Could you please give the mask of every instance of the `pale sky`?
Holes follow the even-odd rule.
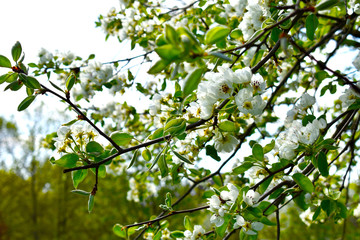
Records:
[[[117,59],[125,58],[123,49],[117,39],[111,37],[105,43],[105,35],[101,28],[95,28],[95,22],[100,14],[106,15],[112,6],[119,9],[119,0],[64,0],[60,1],[44,0],[20,0],[14,1],[2,0],[0,4],[0,55],[6,56],[11,60],[11,48],[16,41],[20,41],[22,48],[25,53],[25,64],[38,61],[37,55],[40,49],[44,48],[52,52],[56,50],[63,52],[71,51],[76,55],[86,58],[93,52],[96,56],[96,60],[105,62]],[[0,115],[7,116],[14,114],[17,116],[16,110],[18,105],[25,96],[25,91],[21,90],[21,94],[3,90],[7,83],[0,85],[0,98],[1,106]],[[0,75],[9,71],[6,69],[0,68]]]

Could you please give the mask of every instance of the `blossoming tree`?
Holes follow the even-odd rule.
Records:
[[[36,98],[56,97],[78,116],[72,121],[63,124],[56,133],[44,137],[43,146],[55,150],[51,162],[64,168],[64,174],[72,173],[74,193],[88,196],[88,211],[93,210],[98,184],[107,172],[128,171],[130,188],[126,198],[130,201],[146,202],[149,195],[157,196],[161,202],[158,216],[136,223],[118,223],[113,228],[114,233],[122,238],[173,239],[226,239],[236,234],[242,239],[256,239],[264,225],[276,226],[280,237],[281,224],[279,214],[286,205],[293,202],[302,210],[310,222],[318,223],[331,217],[339,223],[353,214],[358,217],[358,198],[350,193],[349,187],[354,181],[352,171],[358,160],[360,85],[356,80],[360,66],[360,55],[353,60],[338,58],[338,53],[358,47],[360,3],[353,0],[231,0],[145,1],[121,0],[121,10],[112,9],[107,16],[100,16],[96,26],[104,29],[107,38],[114,36],[121,42],[127,40],[131,41],[131,48],[140,47],[144,53],[105,63],[96,62],[93,54],[85,60],[72,54],[55,55],[43,49],[38,62],[25,64],[21,45],[18,41],[11,50],[12,58],[0,55],[0,66],[9,70],[0,79],[6,90],[17,91],[25,88],[27,96],[18,106],[19,111],[26,110]],[[116,96],[123,94],[133,97],[125,101],[114,99],[101,109],[93,98],[104,93]],[[182,201],[192,196],[196,187],[204,199],[189,209],[182,209]],[[184,226],[171,226],[166,220],[177,214],[184,214]],[[95,181],[93,189],[82,189],[79,185],[87,177]],[[191,222],[191,214],[201,210],[205,216],[203,222]],[[137,74],[128,67],[129,62],[141,60]],[[173,189],[164,196],[156,195],[165,184]],[[337,61],[349,61],[348,68],[338,69]],[[177,192],[179,185],[188,187],[186,192]]]

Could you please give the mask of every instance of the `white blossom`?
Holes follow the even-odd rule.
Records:
[[[258,199],[259,199],[260,195],[259,193],[252,190],[250,190],[245,194],[244,192],[243,200],[247,205],[252,206],[257,203]]]
[[[214,145],[215,149],[219,152],[230,152],[234,150],[239,142],[239,141],[235,136],[230,133],[226,132],[221,132],[217,130],[216,129],[214,140]]]
[[[264,101],[260,95],[253,96],[253,95],[252,91],[248,88],[242,88],[235,97],[236,105],[237,103],[238,108],[242,113],[247,114],[249,113],[255,116],[258,115],[262,114],[263,111],[266,105],[265,101]]]
[[[302,109],[303,110],[304,110],[313,105],[314,103],[315,105],[315,97],[311,96],[307,93],[305,93],[301,96],[300,101],[299,105],[298,103],[298,108]]]
[[[236,215],[235,218],[236,221],[233,226],[235,230],[241,226],[245,234],[250,235],[256,235],[258,231],[260,231],[262,230],[264,225],[262,223],[258,222],[253,222],[251,223],[247,221],[240,215]]]

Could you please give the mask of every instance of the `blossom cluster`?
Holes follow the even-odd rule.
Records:
[[[279,156],[285,159],[292,160],[296,155],[296,150],[300,144],[310,145],[314,143],[318,138],[320,133],[320,129],[326,128],[326,123],[325,119],[321,118],[320,119],[316,119],[311,122],[307,123],[306,126],[303,126],[302,122],[298,120],[292,122],[292,124],[287,128],[285,132],[282,132],[279,136],[277,140],[277,144],[279,145]]]
[[[93,61],[88,64],[88,66],[84,67],[80,73],[81,89],[75,89],[74,95],[81,95],[86,98],[93,96],[96,90],[101,91],[104,86],[110,89],[110,93],[114,94],[114,95],[118,92],[122,90],[124,82],[126,82],[126,78],[125,74],[121,73],[114,73],[114,68],[110,65],[100,63],[100,62]]]
[[[202,81],[199,85],[197,91],[198,102],[201,110],[200,117],[203,119],[207,119],[211,117],[214,109],[218,100],[230,98],[234,93],[235,88],[240,88],[240,84],[242,87],[235,96],[235,101],[239,111],[245,114],[260,115],[262,112],[266,104],[260,94],[264,92],[266,87],[263,77],[259,74],[252,74],[251,69],[247,67],[233,71],[226,66],[218,67],[219,72],[207,72],[204,77],[208,81]]]
[[[66,153],[77,152],[77,149],[83,150],[87,143],[94,140],[98,135],[95,129],[93,129],[90,125],[74,124],[70,127],[66,126],[62,126],[58,129],[56,138],[54,138],[55,143],[54,144],[56,148],[59,153]]]
[[[241,208],[234,212],[234,205],[242,206],[237,201],[239,195],[239,191],[237,187],[231,183],[226,184],[228,190],[222,190],[219,195],[215,194],[208,199],[209,209],[213,214],[210,219],[210,222],[214,224],[218,227],[222,226],[224,223],[224,218],[225,214],[233,214],[235,222],[234,220],[233,228],[236,229],[242,227],[244,232],[249,235],[255,235],[263,228],[263,224],[259,222],[253,221],[253,222],[245,220],[245,219],[241,214]],[[249,189],[246,193],[244,191],[242,198],[244,203],[246,203],[246,206],[253,206],[255,207],[257,203],[260,196],[259,193]]]

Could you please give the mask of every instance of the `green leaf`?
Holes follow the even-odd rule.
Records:
[[[233,167],[232,174],[237,175],[245,173],[245,172],[253,166],[253,163],[249,162],[245,162],[241,164],[241,165],[234,168]]]
[[[75,167],[78,160],[79,160],[79,156],[77,154],[73,153],[71,153],[63,155],[60,159],[56,160],[55,161],[54,163],[59,166],[69,168]]]
[[[219,129],[224,132],[238,132],[240,130],[239,126],[237,126],[234,122],[226,120],[218,124]]]
[[[79,169],[81,170],[72,171],[72,175],[73,185],[75,189],[76,189],[81,182],[85,179],[88,173],[88,169]]]
[[[301,173],[295,173],[292,177],[293,179],[301,189],[307,192],[312,193],[314,191],[314,187],[310,179]]]
[[[0,76],[0,84],[4,83],[6,81],[10,78],[11,75],[13,75],[13,73],[6,73],[8,74],[4,74]]]
[[[295,197],[295,196],[295,192],[293,195],[294,199],[293,200],[301,209],[305,211],[309,206],[308,205],[305,200],[305,196],[306,192],[304,191],[301,192],[301,193]]]
[[[101,178],[105,178],[106,176],[106,169],[105,165],[100,165],[98,171],[98,176]]]
[[[321,206],[317,207],[317,208],[314,213],[312,219],[312,221],[315,221],[321,212]]]
[[[178,119],[173,119],[167,122],[164,128],[164,133],[167,133],[173,136],[182,134],[186,129],[186,120],[183,118],[176,118]]]
[[[152,163],[152,164],[149,169],[149,171],[156,165],[163,153],[165,149],[166,147],[167,149],[167,145],[165,146],[164,147],[157,155]]]
[[[250,64],[251,66],[255,66],[258,62],[260,62],[265,51],[264,50],[260,50],[256,52],[254,57],[252,59]]]
[[[168,62],[171,62],[177,60],[181,58],[182,50],[180,49],[176,46],[169,44],[168,44],[156,48],[155,51],[160,57],[162,59]]]
[[[74,74],[69,74],[71,75],[67,78],[66,85],[67,90],[70,91],[74,85],[75,83],[75,81],[76,79]]]
[[[127,145],[130,143],[133,138],[133,136],[127,133],[119,132],[115,132],[111,134],[110,138],[117,144],[122,146]]]
[[[24,99],[19,105],[17,110],[19,111],[23,111],[24,110],[35,100],[36,96],[34,95],[30,96],[29,96]]]
[[[172,200],[172,197],[170,192],[167,192],[165,200],[166,205],[170,210],[172,207],[172,202],[171,204]]]
[[[318,25],[318,20],[315,14],[309,14],[306,18],[305,24],[306,28],[306,33],[307,37],[311,40],[314,40],[315,31]]]
[[[196,69],[187,75],[185,80],[183,91],[184,98],[193,92],[198,86],[201,80],[202,74],[204,73],[204,69],[202,68],[198,68]]]
[[[66,167],[68,168],[75,167],[78,160],[79,160],[79,156],[77,154],[73,153],[69,153],[64,155],[53,163],[61,167]]]
[[[169,171],[166,161],[166,154],[163,154],[160,158],[157,163],[158,163],[158,166],[160,170],[161,176],[163,178],[167,176],[169,172]]]
[[[255,158],[260,161],[263,161],[264,157],[263,149],[261,145],[259,144],[254,144],[254,146],[252,148],[252,153]]]
[[[190,160],[186,158],[177,152],[175,151],[171,148],[171,150],[175,155],[177,157],[181,160],[185,162],[185,163],[192,164],[193,164]]]
[[[127,229],[123,227],[123,226],[119,224],[116,224],[113,226],[113,230],[114,234],[118,236],[119,237],[123,238],[127,238],[126,235],[127,235],[126,232]]]
[[[26,82],[24,82],[25,85],[30,88],[35,89],[41,89],[41,86],[37,79],[34,79],[36,78],[30,76],[26,76]],[[22,75],[21,73],[20,76]]]
[[[212,157],[214,160],[219,161],[222,159],[218,156],[217,150],[215,149],[213,145],[206,145],[206,155]]]
[[[176,31],[171,25],[167,24],[165,26],[165,39],[168,41],[166,42],[172,43],[170,44],[177,46],[175,45],[179,44],[179,37]]]
[[[89,195],[88,206],[88,212],[91,213],[93,209],[94,205],[94,197],[96,197],[92,194]]]
[[[237,39],[241,37],[242,35],[242,33],[240,29],[235,29],[230,33],[230,37],[234,39]]]
[[[75,193],[81,195],[87,196],[91,194],[90,192],[87,192],[83,190],[75,189],[77,190],[73,190],[70,192]]]
[[[159,138],[164,136],[164,129],[162,128],[158,128],[160,129],[155,130],[153,134],[149,136],[149,139],[152,140]]]
[[[274,149],[275,145],[275,141],[273,139],[269,144],[265,145],[264,149],[263,147],[264,154],[268,153],[269,152],[273,149]]]
[[[186,215],[184,218],[184,226],[186,230],[192,231],[192,225],[189,217]]]
[[[260,190],[258,190],[260,194],[266,193],[265,192],[270,184],[274,176],[273,176],[271,177],[270,177],[262,183],[260,184],[259,189]]]
[[[341,1],[339,0],[325,0],[321,1],[318,5],[317,4],[315,8],[319,11],[329,9],[333,7],[339,3]]]
[[[324,152],[321,151],[320,153],[319,151],[317,163],[319,171],[322,176],[327,177],[329,174],[327,158]]]
[[[205,36],[205,43],[209,45],[212,44],[213,44],[224,39],[225,37],[229,35],[230,31],[230,29],[226,26],[217,26],[207,31],[207,32]]]
[[[145,148],[142,152],[142,154],[141,154],[145,161],[150,161],[152,156],[151,153],[151,151],[149,149]]]
[[[50,83],[53,87],[62,92],[65,93],[62,89],[55,84],[49,80]]]
[[[40,83],[33,77],[28,76],[22,73],[20,73],[19,76],[20,78],[27,87],[33,89],[40,89],[41,87]]]
[[[179,230],[175,231],[174,231],[170,233],[170,236],[174,239],[176,239],[181,238],[181,239],[185,237],[183,232],[181,231],[177,231]]]
[[[94,154],[98,154],[98,155],[102,153],[104,151],[104,147],[103,149],[102,145],[95,141],[91,141],[86,145],[86,149],[85,147],[87,153]]]
[[[171,62],[167,60],[161,59],[155,63],[148,71],[149,74],[155,74],[159,73],[165,69],[165,68],[169,66]]]
[[[283,31],[276,27],[272,29],[271,34],[271,39],[276,43],[279,39],[279,37],[282,32]]]
[[[338,209],[339,215],[343,218],[345,219],[347,217],[347,213],[348,211],[346,206],[340,202],[336,202]]]
[[[140,153],[139,154],[139,149],[137,149],[134,153],[130,163],[127,169],[131,168],[133,166],[137,159]]]
[[[322,201],[320,206],[321,206],[322,209],[326,212],[327,216],[331,216],[329,215],[336,210],[337,206],[336,207],[336,202],[332,200],[328,199],[326,199]]]
[[[2,67],[11,68],[12,66],[10,60],[6,57],[2,55],[0,55],[0,67]]]
[[[211,52],[207,54],[212,55],[214,56],[222,59],[226,61],[231,61],[229,62],[233,61],[233,59],[220,52]]]
[[[11,53],[12,53],[12,57],[15,62],[17,62],[20,57],[20,56],[22,52],[22,48],[20,42],[17,41],[12,48]]]

